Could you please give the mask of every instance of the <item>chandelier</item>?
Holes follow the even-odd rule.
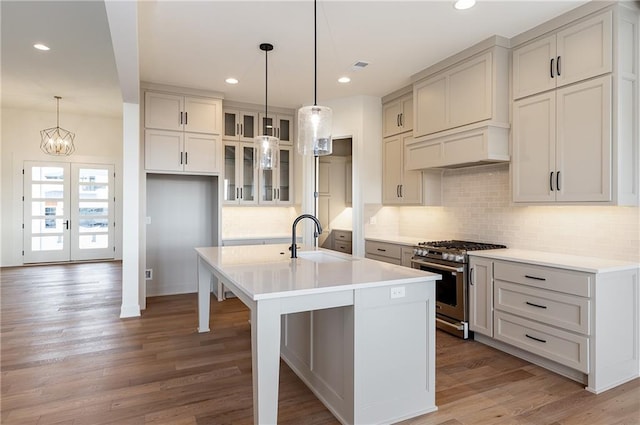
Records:
[[[45,129],[41,131],[41,142],[40,147],[43,152],[47,154],[56,156],[71,155],[75,150],[74,140],[75,134],[59,126],[59,102],[61,98],[60,96],[54,96],[57,103],[57,116],[56,127]]]

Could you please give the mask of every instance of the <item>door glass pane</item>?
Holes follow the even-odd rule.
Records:
[[[32,198],[46,198],[63,199],[64,193],[64,186],[61,184],[32,184]]]
[[[243,146],[243,201],[252,201],[255,199],[254,190],[254,178],[255,174],[254,167],[254,147]]]
[[[243,118],[243,134],[245,138],[254,138],[255,136],[255,131],[254,127],[255,125],[254,120],[254,116],[250,115],[244,115]]]
[[[224,131],[224,135],[227,136],[236,136],[236,115],[235,113],[231,113],[225,112]]]
[[[279,120],[280,132],[280,140],[286,141],[290,141],[291,140],[289,135],[290,131],[290,121],[287,119],[281,119]]]
[[[32,167],[32,181],[64,181],[64,169],[61,167]]]
[[[92,184],[79,184],[79,199],[108,199],[109,193],[109,189],[108,185]]]
[[[91,235],[79,235],[79,249],[93,249],[108,248],[108,234],[98,235],[95,234]]]
[[[50,218],[41,218],[39,219],[32,219],[31,223],[32,227],[32,233],[44,234],[49,233],[62,233],[65,229],[62,219]]]
[[[280,179],[279,192],[280,190],[279,197],[280,201],[289,201],[290,199],[289,188],[290,184],[289,179],[290,159],[289,161],[290,151],[288,150],[280,150],[280,164],[279,168],[280,172],[279,175]]]
[[[234,201],[236,198],[236,184],[235,180],[236,174],[235,168],[236,148],[235,146],[225,145],[224,168],[224,201]]]
[[[32,251],[58,251],[64,249],[63,236],[61,235],[57,236],[36,236],[31,238],[32,242],[32,246],[31,247]]]
[[[88,202],[84,201],[79,203],[79,214],[82,216],[108,216],[109,212],[108,202]]]
[[[263,178],[262,179],[262,201],[273,201],[273,170],[263,170],[262,173]]]
[[[107,184],[109,181],[108,169],[100,169],[88,168],[90,169],[80,168],[79,171],[79,183],[98,183]]]
[[[32,205],[31,212],[32,216],[63,216],[64,214],[63,201],[35,201],[30,204]]]
[[[108,232],[108,218],[81,218],[79,221],[79,232],[81,233],[94,232],[92,233],[101,232]]]

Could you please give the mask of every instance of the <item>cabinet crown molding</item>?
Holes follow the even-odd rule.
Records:
[[[152,91],[163,92],[172,94],[181,95],[204,97],[210,97],[220,99],[224,99],[224,93],[221,92],[192,88],[181,87],[168,85],[149,82],[141,82],[140,84],[141,90],[146,91]]]

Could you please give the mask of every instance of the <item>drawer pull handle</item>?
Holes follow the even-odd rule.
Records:
[[[384,252],[386,252],[386,249],[377,248],[377,251]]]
[[[530,279],[542,281],[546,281],[546,278],[537,277],[535,276],[526,275],[523,277]]]
[[[546,343],[547,341],[542,339],[531,336],[527,334],[525,334],[526,337],[539,342]]]
[[[547,309],[547,306],[537,304],[526,301],[525,303],[528,305],[539,308],[543,309]]]

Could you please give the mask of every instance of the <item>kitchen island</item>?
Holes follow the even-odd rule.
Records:
[[[196,248],[198,259],[198,290],[199,332],[209,332],[209,312],[212,286],[219,280],[251,310],[252,361],[254,420],[255,424],[273,424],[277,423],[279,366],[280,356],[343,424],[367,424],[396,422],[436,410],[435,401],[435,281],[441,279],[439,275],[322,249],[298,251],[298,259],[291,259],[288,245],[239,246]]]

